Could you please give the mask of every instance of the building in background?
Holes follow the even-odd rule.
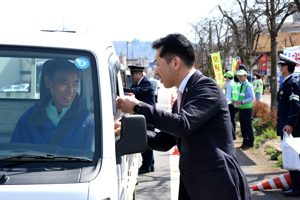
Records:
[[[288,47],[299,46],[300,46],[300,21],[293,21],[295,22],[290,22],[284,23],[277,37],[278,44],[277,49],[278,53],[277,54],[283,53],[283,49]],[[253,67],[252,69],[252,73],[259,72],[260,74],[260,68],[263,68],[264,74],[268,76],[271,74],[271,42],[270,37],[267,26],[263,26],[263,34],[260,36],[258,44],[260,49],[260,54],[266,54],[262,58],[258,65]],[[298,19],[297,15],[294,19]]]

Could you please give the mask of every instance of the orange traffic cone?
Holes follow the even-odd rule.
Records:
[[[257,185],[255,185],[251,188],[254,190],[274,189],[283,188],[288,188],[292,183],[291,178],[289,173],[282,175],[278,177],[271,179],[267,181],[265,181]]]
[[[175,99],[174,101],[174,97],[173,93],[171,93],[171,97],[170,106],[171,104],[170,110],[172,110],[173,106]]]
[[[179,153],[177,145],[176,145],[172,154],[170,155],[179,155]]]

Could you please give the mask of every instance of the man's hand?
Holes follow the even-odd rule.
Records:
[[[128,113],[133,114],[134,112],[133,107],[134,109],[134,106],[138,104],[140,101],[139,102],[136,98],[130,97],[125,97],[121,98],[117,98],[117,108],[122,110],[123,113]]]
[[[284,126],[283,131],[284,134],[285,130],[287,134],[290,135],[292,132],[293,131],[293,127],[289,125],[285,125],[287,126]]]
[[[242,103],[242,101],[236,101],[236,102],[239,107]]]
[[[115,136],[120,136],[121,128],[121,122],[115,122],[114,124],[114,128]]]

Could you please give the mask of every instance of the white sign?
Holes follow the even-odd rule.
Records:
[[[296,61],[300,63],[300,46],[294,46],[296,47],[291,47],[285,48],[284,47],[283,54],[289,57],[291,57],[296,60]],[[300,65],[297,65],[298,68]]]

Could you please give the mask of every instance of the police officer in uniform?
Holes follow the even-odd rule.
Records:
[[[135,98],[146,103],[151,105],[155,107],[156,106],[155,101],[155,96],[154,89],[149,79],[144,76],[143,77],[143,72],[145,68],[146,67],[138,66],[128,66],[129,70],[130,68],[131,76],[132,80],[134,84],[129,88],[128,87],[124,87],[124,92],[130,92],[135,94]],[[153,150],[149,149],[142,153],[143,162],[142,160],[142,165],[139,169],[139,174],[149,173],[154,171],[154,161]],[[146,126],[148,130],[154,131],[154,128],[150,126]]]
[[[300,87],[299,83],[292,74],[293,74],[295,67],[299,63],[292,58],[286,56],[280,53],[280,59],[278,62],[279,71],[284,79],[282,84],[277,94],[278,107],[277,116],[277,135],[283,139],[283,133],[291,134],[295,137],[300,137],[300,128],[299,111],[300,105],[299,101]],[[289,171],[291,176],[292,184],[288,189],[283,189],[283,194],[287,196],[300,196],[300,171]]]
[[[226,89],[225,94],[228,104],[231,119],[232,127],[232,132],[233,140],[236,140],[236,114],[238,110],[234,106],[233,102],[231,101],[237,101],[239,97],[239,90],[240,84],[233,81],[234,76],[233,72],[229,71],[228,70],[224,76],[225,77],[228,84],[227,85]]]

